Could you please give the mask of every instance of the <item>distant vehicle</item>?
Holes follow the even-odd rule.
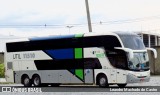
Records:
[[[6,79],[8,82],[21,83],[27,87],[34,85],[35,86],[43,86],[47,84],[51,84],[53,86],[58,86],[61,84],[95,84],[101,87],[108,87],[109,85],[116,84],[120,87],[125,87],[129,83],[148,82],[150,79],[149,58],[148,57],[147,50],[139,36],[133,33],[128,33],[114,32],[112,33],[91,33],[71,35],[58,36],[40,37],[10,41],[6,43],[5,61],[6,69]],[[156,59],[156,51],[150,48],[154,53]]]

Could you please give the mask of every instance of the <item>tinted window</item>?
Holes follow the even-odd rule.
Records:
[[[36,60],[34,61],[36,66],[38,70],[53,70],[68,69],[101,69],[102,67],[98,59],[96,58],[84,58],[82,59],[73,59],[57,60]]]
[[[89,59],[85,59],[84,64],[84,68],[87,69],[101,69],[102,67],[98,59],[96,58],[87,58]]]
[[[115,47],[121,47],[119,40],[114,36],[94,36],[92,37],[88,37],[72,38],[55,39],[42,40],[28,41],[21,42],[7,43],[7,50],[8,52],[25,51],[42,50],[56,49],[73,48],[77,48],[94,47],[100,47],[111,48],[113,49]]]
[[[108,50],[106,53],[107,56],[112,66],[116,67],[117,68],[123,69],[127,69],[127,57],[125,52],[120,50],[116,50],[112,51]]]
[[[113,36],[96,36],[94,37],[87,37],[83,38],[84,47],[99,47],[112,48],[113,49],[115,47],[121,47],[119,40],[118,41],[117,37]]]
[[[99,47],[103,46],[103,42],[102,44],[103,40],[103,37],[99,36],[98,37],[96,36],[92,37],[84,37],[83,40],[84,47]]]
[[[114,49],[114,47],[121,47],[121,45],[117,37],[113,36],[104,36],[103,39],[103,43],[105,47],[106,48],[111,49],[109,48]]]
[[[140,50],[145,49],[145,47],[140,37],[135,35],[120,35],[120,37],[124,45],[124,47],[136,50]]]

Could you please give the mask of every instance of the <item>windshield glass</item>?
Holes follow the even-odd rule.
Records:
[[[119,35],[124,45],[124,47],[136,50],[140,50],[145,49],[145,47],[140,37],[136,35]]]
[[[129,69],[136,70],[144,70],[149,69],[149,60],[147,52],[142,52],[140,53],[134,53],[134,58],[129,61],[128,65]]]

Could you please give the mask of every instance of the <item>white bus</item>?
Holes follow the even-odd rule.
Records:
[[[43,86],[49,84],[53,86],[58,86],[61,84],[89,84],[98,85],[101,87],[108,87],[109,85],[116,84],[120,87],[125,87],[129,83],[148,82],[150,79],[149,58],[148,57],[147,50],[139,36],[133,33],[115,32],[111,33],[91,33],[72,35],[41,37],[9,41],[6,44],[5,60],[6,70],[5,77],[8,82],[20,83],[28,87],[33,85],[36,86]],[[154,52],[156,58],[156,52],[154,49],[150,49]]]

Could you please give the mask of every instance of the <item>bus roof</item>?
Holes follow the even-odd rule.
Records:
[[[76,36],[74,35],[55,35],[57,36],[53,36],[39,37],[29,38],[30,41],[35,41],[42,40],[46,40],[57,39],[70,38],[74,38]]]
[[[64,35],[57,35],[53,36],[55,35],[52,36],[38,37],[25,38],[21,38],[12,40],[8,40],[7,43],[14,42],[30,41],[37,41],[44,40],[59,39],[71,38],[80,37],[94,36],[109,35],[115,35],[113,36],[122,35],[136,35],[136,34],[132,32],[127,32],[117,31],[115,32],[107,32],[101,33],[103,32],[97,33],[99,32],[86,33],[78,34]]]
[[[81,37],[94,36],[108,35],[114,35],[116,34],[112,32],[102,33],[97,33],[93,32],[91,33],[87,33],[79,34],[65,35],[59,35],[53,36],[39,37],[29,38],[30,41],[34,41],[45,40],[57,39],[70,38]]]
[[[113,33],[116,33],[118,35],[137,35],[137,34],[133,32],[123,31],[117,31]]]

